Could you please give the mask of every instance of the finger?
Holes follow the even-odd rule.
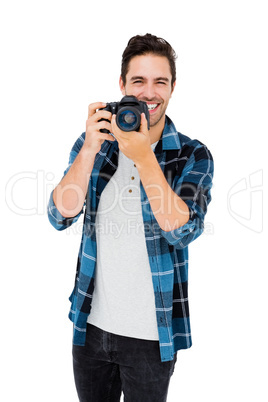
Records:
[[[113,115],[111,120],[111,124],[112,132],[118,141],[118,142],[124,140],[128,141],[134,136],[138,133],[134,131],[128,131],[128,132],[121,130],[118,126],[116,122],[116,115]]]
[[[92,116],[93,121],[99,121],[101,119],[105,119],[111,121],[112,115],[112,113],[108,111],[104,110],[98,110],[93,116],[93,118]]]
[[[140,130],[138,130],[146,135],[149,135],[148,127],[148,123],[144,112],[143,114],[142,112],[141,117],[141,119]]]
[[[116,115],[114,115],[116,114],[112,115],[111,124],[111,131],[117,140],[119,140],[122,136],[122,132],[117,125],[116,120]]]
[[[117,139],[118,126],[117,128],[116,119],[116,115],[112,115],[111,124],[111,131]]]
[[[112,132],[112,127],[110,122],[105,121],[101,121],[97,123],[94,127],[96,127],[98,131],[102,129],[106,129],[110,132]]]
[[[107,134],[103,133],[99,132],[101,133],[98,133],[98,137],[103,140],[114,141],[115,141],[115,139],[111,134]]]
[[[94,103],[93,103],[88,106],[88,118],[94,115],[95,114],[97,109],[100,109],[105,107],[106,105],[106,103],[98,102]]]

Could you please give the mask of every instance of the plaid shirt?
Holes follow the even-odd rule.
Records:
[[[170,186],[187,203],[190,213],[190,219],[183,227],[168,231],[163,231],[159,226],[152,211],[142,183],[140,183],[141,195],[141,202],[145,237],[154,290],[161,360],[168,361],[173,359],[173,355],[177,350],[189,348],[192,344],[190,326],[188,299],[188,245],[202,233],[207,206],[211,199],[210,191],[212,186],[213,166],[212,156],[206,146],[199,141],[193,140],[178,132],[170,119],[166,117],[165,127],[162,135],[154,151],[160,166]],[[84,221],[82,239],[78,257],[77,269],[74,289],[70,297],[71,305],[69,317],[74,324],[74,330],[73,343],[81,346],[85,344],[87,321],[90,311],[93,294],[96,263],[96,243],[95,220],[100,197],[104,188],[118,167],[118,143],[105,141],[102,145],[100,152],[96,155],[85,202],[85,207],[75,218],[64,218],[59,212],[53,202],[52,193],[48,206],[48,216],[51,223],[57,230],[65,229],[75,222],[84,211]],[[84,143],[85,132],[78,139],[71,150],[69,163],[66,174]]]

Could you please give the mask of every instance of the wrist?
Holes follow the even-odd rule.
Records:
[[[141,158],[135,161],[134,162],[138,170],[142,170],[145,168],[152,167],[156,161],[158,163],[153,150],[152,150],[150,146],[150,150]]]
[[[79,168],[80,173],[84,172],[87,173],[91,173],[95,161],[95,157],[97,153],[87,147],[83,146],[80,150],[74,162],[74,165]]]
[[[92,149],[94,148],[89,147],[84,144],[81,149],[80,151],[81,157],[88,159],[94,160],[96,155],[98,152],[99,151]]]

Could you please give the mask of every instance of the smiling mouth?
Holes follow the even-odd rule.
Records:
[[[152,112],[156,110],[160,104],[158,103],[147,103],[147,105],[149,112]]]

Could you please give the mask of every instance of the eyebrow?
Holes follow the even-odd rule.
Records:
[[[146,78],[142,76],[134,76],[132,77],[131,77],[130,81],[141,80],[146,80]],[[161,81],[170,82],[170,80],[166,77],[158,77],[153,80],[155,81]]]

